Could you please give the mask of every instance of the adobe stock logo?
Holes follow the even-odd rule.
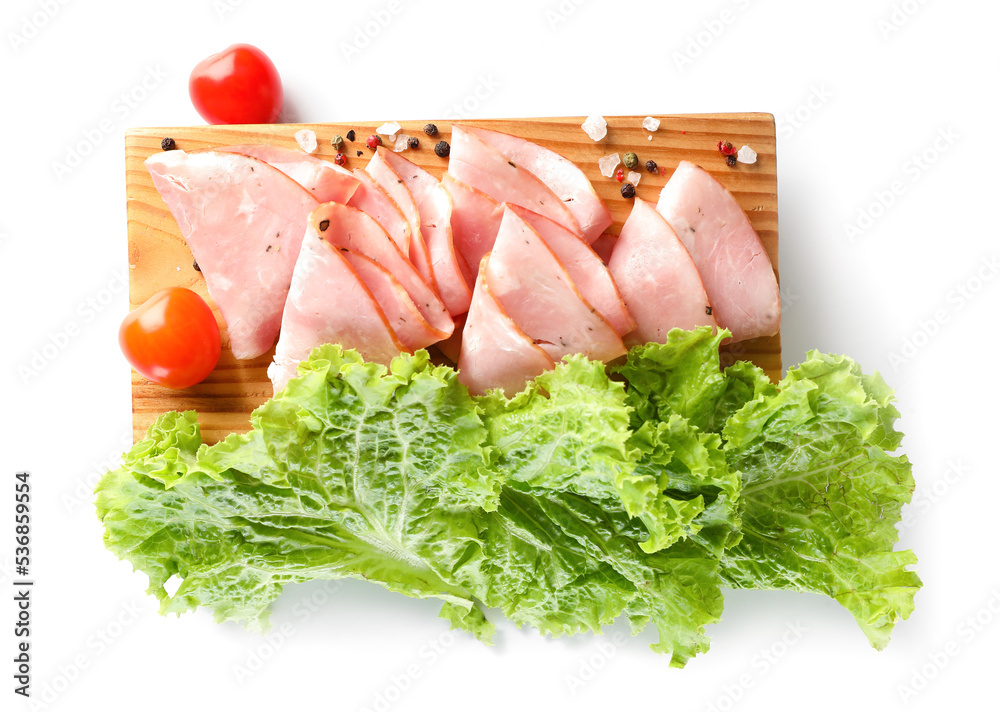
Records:
[[[12,50],[16,54],[38,36],[42,29],[46,27],[60,12],[63,6],[67,5],[70,0],[39,0],[36,11],[22,17],[17,30],[8,32],[7,38]]]
[[[392,22],[395,17],[402,13],[403,6],[400,0],[390,0],[384,8],[371,11],[371,19],[355,27],[354,34],[351,42],[341,41],[340,50],[345,61],[350,64],[368,48],[371,44]]]

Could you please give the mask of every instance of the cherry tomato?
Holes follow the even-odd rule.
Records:
[[[189,93],[196,110],[209,124],[240,124],[273,123],[278,119],[283,105],[283,89],[279,75],[273,63],[260,49],[248,44],[234,44],[221,52],[210,56],[196,65],[189,78]]]
[[[221,348],[220,332],[215,317],[207,303],[196,293],[186,288],[174,287],[158,292],[124,319],[119,331],[119,343],[123,354],[136,371],[152,381],[170,388],[187,388],[204,380],[215,367],[219,359]]]

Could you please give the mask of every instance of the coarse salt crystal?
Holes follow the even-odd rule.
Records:
[[[607,122],[602,116],[595,115],[588,116],[581,126],[582,128],[592,140],[599,141],[607,135]]]
[[[653,138],[652,135],[648,135],[647,138],[647,140],[652,141]]]
[[[600,158],[598,161],[600,171],[602,175],[609,178],[613,176],[616,168],[620,162],[620,155],[617,153]]]
[[[307,129],[301,129],[294,134],[294,138],[301,149],[307,153],[311,153],[315,151],[317,147],[317,139],[314,131]]]
[[[757,160],[757,153],[747,145],[745,145],[737,152],[737,160],[742,163],[749,164],[754,164]]]
[[[401,127],[398,122],[393,121],[391,122],[387,122],[383,124],[376,129],[377,134],[393,137],[400,131]]]
[[[627,181],[633,184],[633,186],[637,186],[642,176],[639,172],[630,171],[627,176]]]
[[[398,134],[395,139],[393,147],[393,152],[400,152],[408,148],[408,143],[410,136],[403,134]]]
[[[647,115],[641,124],[643,128],[649,131],[656,131],[659,127],[661,121]]]

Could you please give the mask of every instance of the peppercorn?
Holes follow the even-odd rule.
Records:
[[[727,155],[726,158],[726,163],[728,167],[733,167],[737,165],[737,157],[734,155]]]
[[[623,159],[624,166],[631,170],[635,168],[638,164],[638,158],[636,153],[632,152],[625,152]]]
[[[725,156],[729,156],[737,154],[737,150],[731,142],[727,142],[719,141],[717,147],[720,153],[721,153]]]
[[[623,197],[629,199],[634,198],[635,194],[635,186],[629,182],[625,182],[621,189],[621,193]]]
[[[377,134],[373,134],[367,139],[366,144],[369,149],[375,150],[377,147],[382,145],[382,140]]]
[[[615,173],[615,178],[618,182],[622,182],[624,179],[624,172],[622,168],[619,168]]]
[[[435,149],[434,149],[437,156],[441,157],[445,157],[449,156],[450,150],[449,144],[445,141],[441,141],[436,144]]]
[[[427,123],[423,128],[425,134],[432,137],[438,135],[438,129],[435,124],[431,123]]]
[[[358,157],[360,157],[364,155],[364,152],[360,150],[357,150],[356,153]]]
[[[355,135],[356,137],[355,131],[352,129],[347,132],[346,136],[347,140],[353,142],[355,139]]]
[[[649,172],[655,174],[658,169],[657,164],[652,160],[648,160],[645,164],[645,169]]]
[[[177,147],[175,142],[173,138],[169,137],[164,137],[161,142],[161,150],[166,151],[175,150]]]
[[[201,272],[201,268],[196,260],[194,260],[192,265],[195,271]]]
[[[407,147],[411,149],[416,149],[419,145],[419,140],[415,137],[407,137]]]
[[[346,156],[342,153],[338,152],[335,157],[334,163],[339,166],[344,166],[347,161]]]
[[[344,140],[343,137],[338,134],[333,136],[331,140],[331,145],[339,150],[342,145]]]

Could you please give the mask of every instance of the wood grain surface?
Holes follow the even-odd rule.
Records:
[[[778,262],[777,190],[774,119],[769,113],[659,115],[660,129],[651,133],[641,127],[642,116],[608,117],[608,136],[596,143],[581,130],[582,117],[481,120],[462,122],[518,135],[563,154],[583,169],[615,217],[610,232],[618,235],[632,203],[621,196],[618,181],[600,176],[598,158],[613,153],[637,152],[642,178],[637,187],[638,197],[654,202],[678,162],[685,159],[704,167],[734,194],[758,232],[777,272]],[[209,126],[131,129],[126,134],[126,176],[131,309],[138,307],[157,291],[170,286],[190,287],[213,304],[179,229],[155,188],[142,162],[160,149],[161,139],[170,136],[182,150],[194,150],[220,145],[259,143],[296,147],[294,132],[305,127],[314,130],[320,145],[314,155],[331,159],[336,153],[329,140],[353,129],[357,137],[343,146],[348,168],[364,167],[372,153],[364,142],[383,121],[345,124],[283,124],[259,126]],[[164,389],[132,371],[133,438],[140,439],[150,424],[164,411],[193,409],[198,411],[204,441],[212,444],[231,433],[249,430],[249,414],[273,394],[265,371],[274,351],[251,361],[236,361],[230,352],[224,322],[215,309],[224,341],[220,364],[205,382],[186,390]],[[761,366],[774,381],[781,375],[780,334],[723,347],[723,363],[745,358]],[[402,132],[419,138],[419,148],[407,150],[402,155],[440,177],[448,161],[435,155],[433,148],[438,140],[450,140],[450,122],[434,120],[441,134],[431,139],[420,130],[428,121],[400,121]],[[730,140],[737,148],[748,143],[758,154],[757,164],[728,167],[716,147],[718,140]],[[666,171],[663,175],[647,173],[641,166],[650,158]]]

